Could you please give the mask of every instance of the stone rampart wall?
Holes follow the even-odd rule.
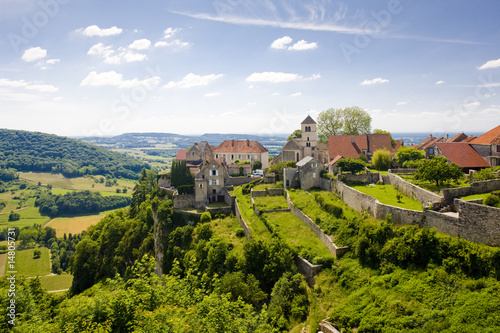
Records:
[[[459,213],[461,227],[459,231],[459,236],[472,241],[486,244],[492,246],[500,246],[500,209],[496,208],[469,202],[458,199],[454,199],[454,203]]]
[[[249,241],[251,237],[251,233],[247,223],[242,216],[239,208],[237,200],[235,200],[235,211],[236,217],[245,233],[246,238],[247,238]]]
[[[443,199],[442,197],[432,192],[426,190],[411,183],[406,181],[397,175],[389,172],[389,178],[390,184],[399,189],[403,193],[407,196],[416,200],[423,204],[424,207],[431,203],[434,209],[441,207]]]
[[[175,209],[179,209],[193,207],[195,206],[195,195],[193,194],[187,194],[183,195],[175,195],[173,199],[173,208]]]

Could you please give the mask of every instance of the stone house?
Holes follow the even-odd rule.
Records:
[[[251,167],[257,161],[262,162],[262,169],[267,169],[269,161],[269,152],[265,147],[256,140],[251,140],[247,139],[245,140],[227,140],[220,144],[213,152],[215,159],[221,159],[222,164],[232,165],[236,160],[243,161],[250,161]]]
[[[223,191],[225,187],[225,183],[228,175],[224,167],[215,160],[210,161],[212,162],[206,162],[195,178],[195,207],[199,208],[206,204],[214,202],[224,202],[224,195]]]
[[[285,168],[284,173],[284,185],[286,188],[290,187],[294,187],[300,184],[300,189],[307,190],[314,187],[320,187],[321,180],[320,179],[320,174],[323,169],[324,171],[324,165],[317,160],[310,156],[306,156],[296,164],[297,168]]]
[[[391,138],[390,134],[367,134],[363,135],[339,135],[329,136],[328,141],[329,157],[334,160],[340,158],[358,158],[361,153],[368,158],[370,158],[376,150],[385,148],[389,150],[390,152],[395,153],[398,146],[395,148],[392,147]]]
[[[195,176],[200,170],[204,162],[213,160],[213,151],[215,147],[211,145],[206,141],[203,141],[199,143],[195,143],[192,147],[188,149],[179,149],[176,156],[175,160],[185,160],[188,168],[190,169],[192,175]]]
[[[318,159],[322,164],[328,163],[329,159],[327,144],[318,143],[317,136],[317,125],[313,118],[308,116],[301,122],[301,127],[302,137],[289,140],[282,148],[280,154],[273,159],[273,163],[280,162],[285,162],[292,161],[297,162],[308,156]]]
[[[470,143],[475,150],[488,162],[491,167],[500,166],[500,125],[496,127],[476,138],[470,141]]]
[[[450,162],[458,165],[462,168],[465,173],[467,173],[471,170],[477,170],[482,168],[486,168],[490,166],[486,160],[468,143],[464,142],[440,142],[436,143],[435,156],[443,156],[447,158]]]

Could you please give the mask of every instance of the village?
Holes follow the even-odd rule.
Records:
[[[233,194],[234,188],[247,184],[262,183],[281,190],[272,195],[287,195],[286,191],[292,187],[306,191],[315,188],[335,192],[349,207],[383,221],[389,213],[394,224],[415,225],[433,227],[443,233],[494,246],[500,246],[500,209],[483,203],[485,195],[495,196],[500,188],[499,170],[500,160],[500,125],[477,137],[460,133],[452,137],[435,137],[431,135],[419,144],[405,147],[403,140],[393,140],[390,134],[338,135],[329,136],[327,143],[318,141],[317,123],[310,115],[301,122],[301,137],[289,139],[276,157],[270,157],[267,149],[256,140],[227,140],[215,147],[206,142],[195,143],[191,148],[178,151],[176,160],[184,162],[194,179],[189,191],[180,193],[171,183],[170,174],[159,175],[159,186],[171,195],[175,210],[198,213],[208,210],[213,216],[216,212],[233,213],[239,217],[237,199]],[[404,148],[418,150],[424,160],[442,160],[461,171],[457,178],[465,178],[466,184],[431,191],[412,183],[407,176],[417,171],[416,166],[398,161],[398,151]],[[409,209],[403,205],[382,203],[380,198],[364,193],[364,189],[352,185],[376,186],[391,185],[397,191],[396,198],[404,197],[417,202],[417,208]],[[391,157],[385,170],[377,170],[369,163],[379,150],[389,151]],[[356,170],[350,170],[345,161],[364,161],[366,165]],[[473,178],[481,169],[491,173],[491,179]],[[244,219],[240,219],[243,229],[247,230]],[[332,249],[331,240],[326,240],[327,247]],[[266,195],[256,192],[250,196]],[[461,200],[470,195],[472,200]]]

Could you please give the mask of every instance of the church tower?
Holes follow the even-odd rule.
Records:
[[[308,156],[315,157],[315,150],[317,145],[317,141],[316,122],[308,115],[301,124],[301,128],[302,134],[301,143],[304,153],[303,155],[304,157]]]

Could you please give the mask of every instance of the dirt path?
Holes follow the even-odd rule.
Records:
[[[4,254],[0,254],[0,276],[3,276],[5,271],[5,267],[7,262],[7,253],[2,253]]]

